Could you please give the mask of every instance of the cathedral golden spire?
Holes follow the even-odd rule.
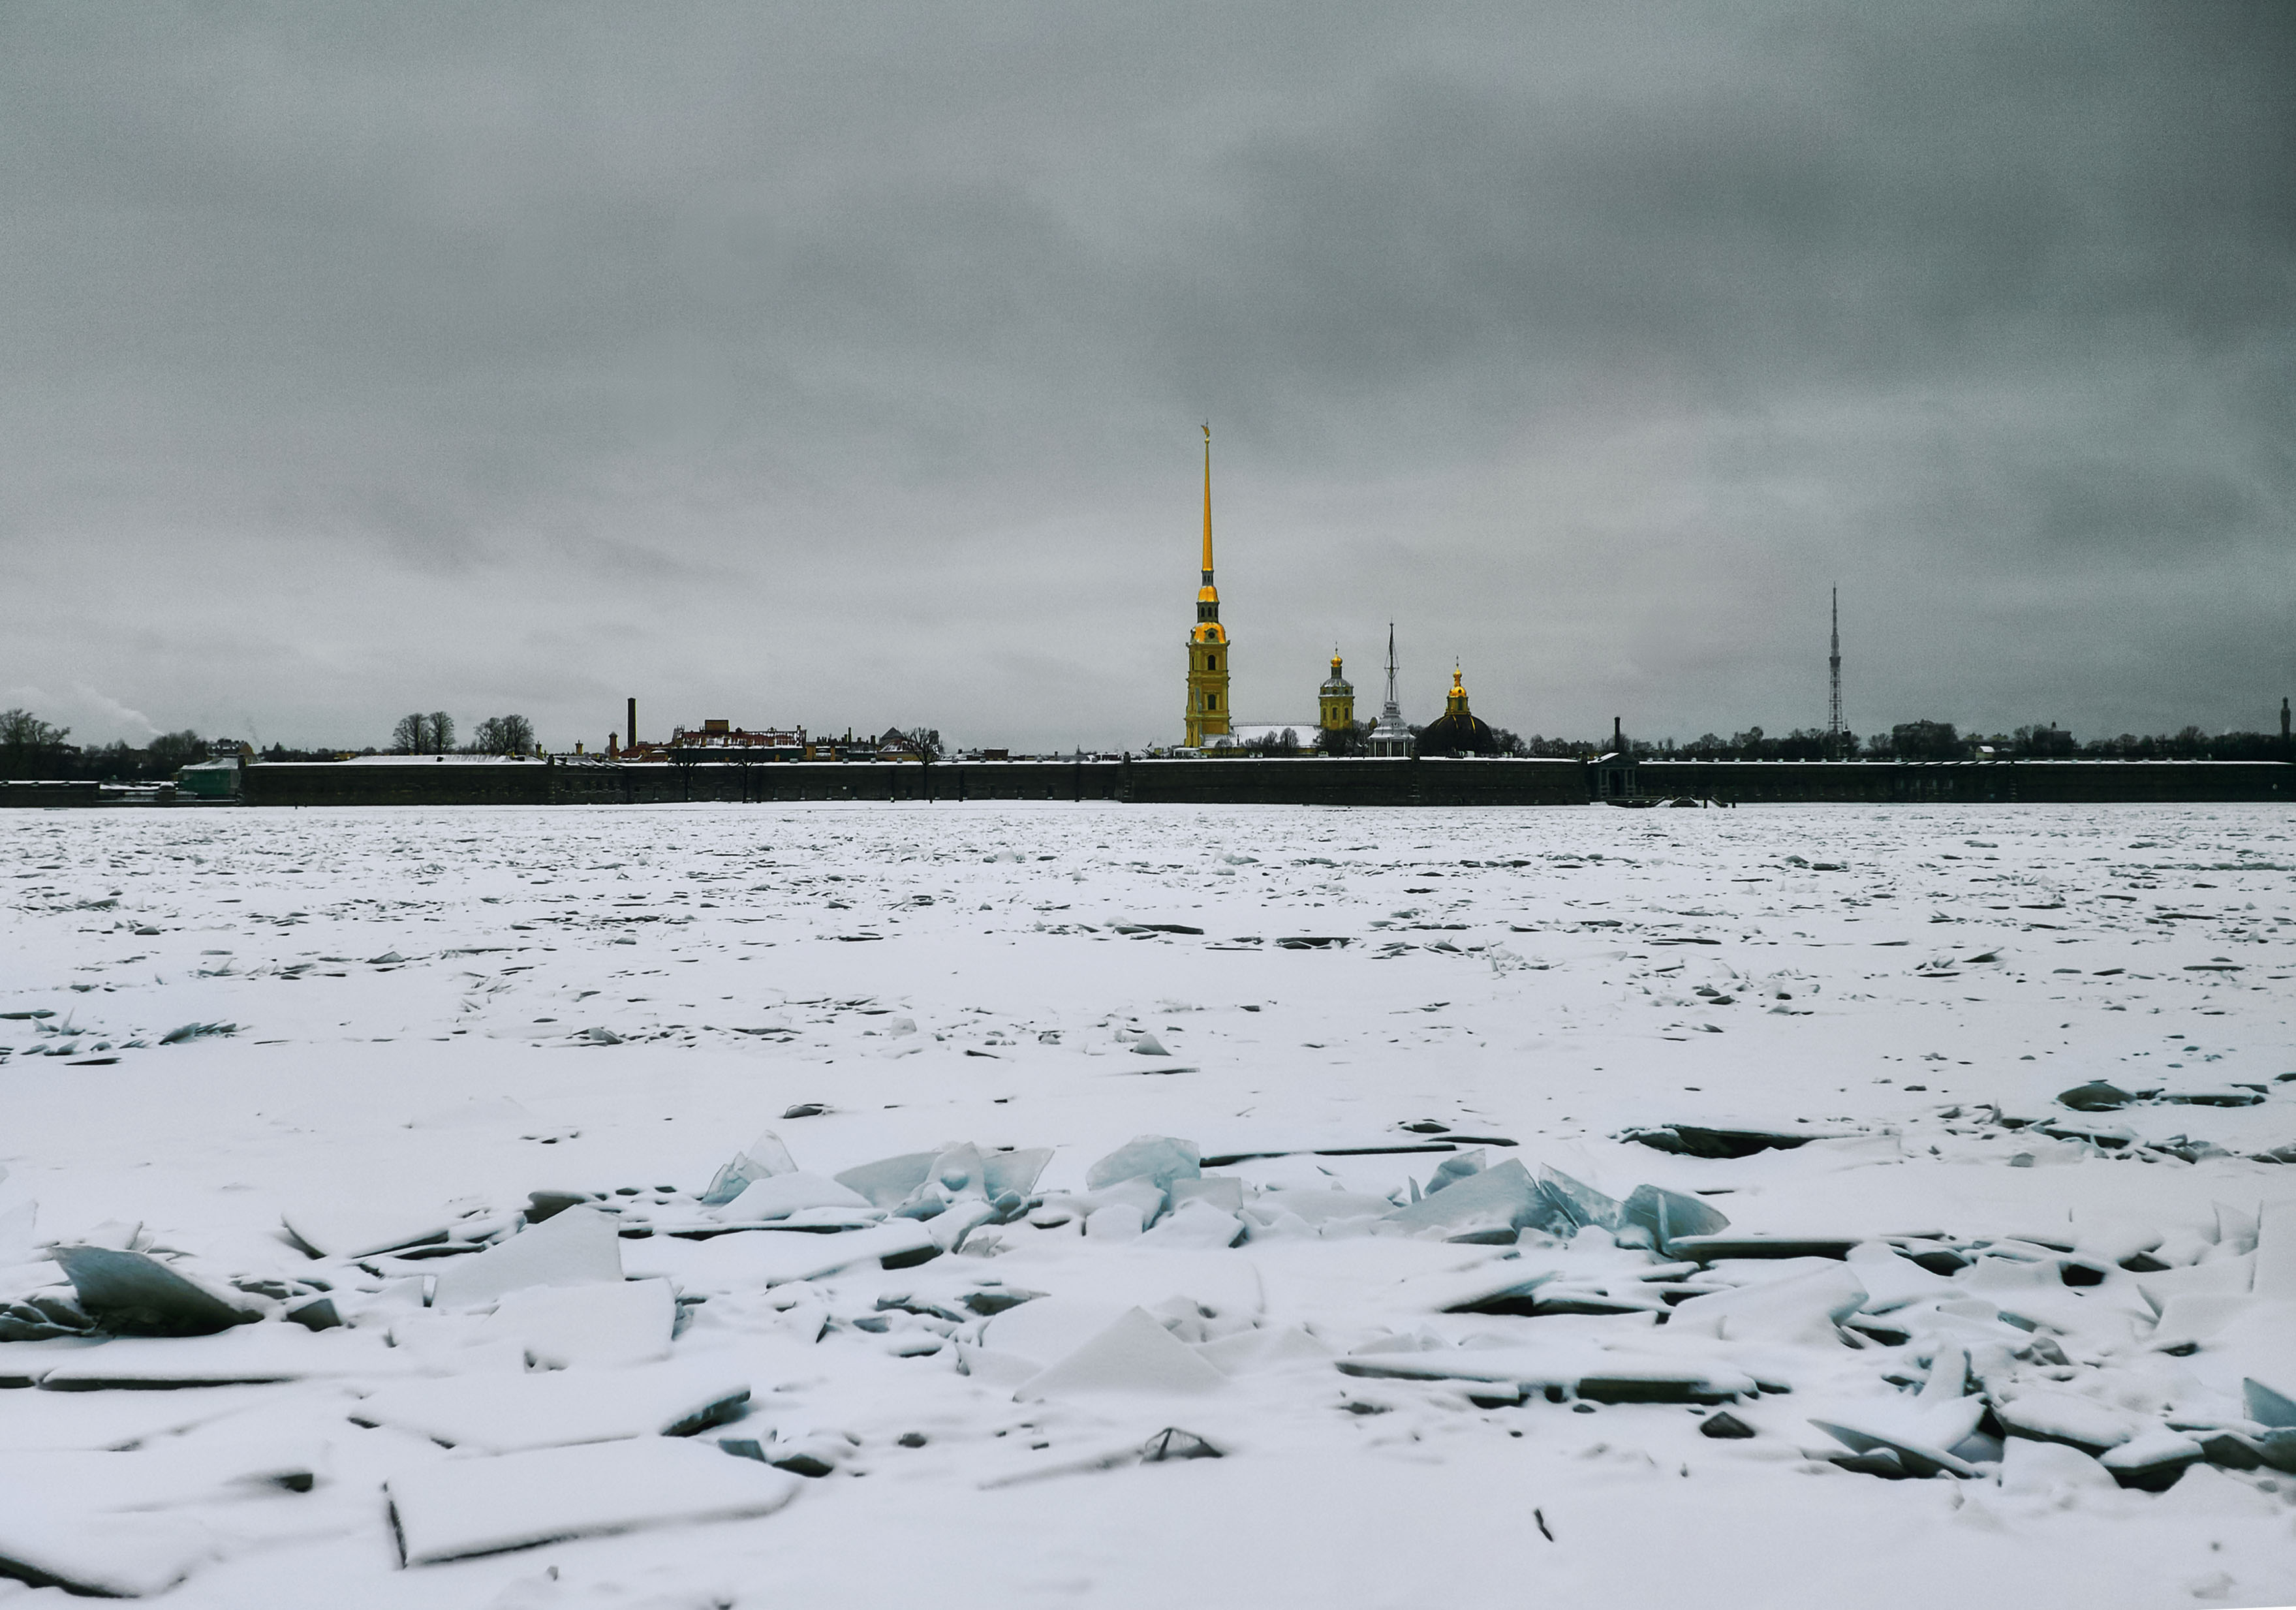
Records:
[[[1210,457],[1210,434],[1208,423],[1202,426],[1204,438],[1203,522],[1201,570],[1201,588],[1198,601],[1217,604],[1217,592],[1214,584],[1214,571]]]
[[[1190,635],[1188,649],[1188,696],[1185,721],[1187,744],[1200,747],[1207,738],[1226,735],[1231,732],[1232,711],[1228,697],[1227,637],[1219,620],[1219,602],[1214,583],[1210,470],[1210,431],[1208,423],[1204,426],[1204,500],[1201,586],[1196,603],[1196,623]]]

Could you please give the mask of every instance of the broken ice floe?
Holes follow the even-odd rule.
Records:
[[[1726,1127],[1677,1122],[1627,1130],[1620,1138],[1663,1152],[1714,1159],[1739,1158],[1767,1150],[1793,1150],[1817,1140],[1841,1138],[1860,1132],[1848,1128],[1794,1128]]]
[[[713,1446],[683,1440],[642,1437],[439,1462],[392,1476],[386,1486],[402,1557],[409,1565],[439,1563],[567,1539],[664,1524],[730,1519],[770,1514],[794,1498],[798,1479],[750,1460],[728,1458]]]
[[[530,1363],[558,1370],[576,1366],[611,1367],[646,1363],[668,1358],[673,1338],[676,1304],[670,1281],[655,1277],[569,1286],[527,1286],[504,1294],[476,1332],[481,1341],[514,1341]]]
[[[1223,1429],[1245,1400],[1346,1381],[1378,1412],[1380,1392],[1446,1392],[1487,1414],[1692,1405],[1700,1438],[1880,1477],[1997,1482],[2005,1491],[2172,1491],[2199,1468],[2233,1483],[2296,1471],[2296,1203],[2221,1208],[2202,1232],[2103,1223],[1881,1236],[1737,1227],[1708,1200],[1645,1181],[1618,1196],[1545,1162],[1457,1149],[1369,1189],[1381,1152],[1346,1147],[1346,1179],[1306,1154],[1259,1158],[1240,1173],[1209,1171],[1193,1142],[1144,1135],[1088,1164],[1074,1189],[1042,1187],[1053,1153],[953,1144],[825,1172],[806,1171],[769,1132],[693,1193],[661,1187],[536,1192],[523,1210],[288,1212],[308,1277],[212,1265],[158,1250],[131,1224],[41,1252],[20,1212],[0,1373],[37,1403],[97,1403],[128,1387],[304,1394],[314,1427],[373,1426],[439,1456],[392,1469],[382,1487],[409,1567],[600,1532],[766,1516],[814,1478],[872,1458],[866,1441],[781,1401],[792,1361],[817,1351],[857,1369],[962,1379],[1023,1413],[1103,1425],[1184,1399],[1193,1424],[1078,1454],[1042,1440],[981,1465],[982,1485],[1248,1451]],[[101,1549],[108,1502],[59,1480],[36,1531],[0,1516],[0,1573],[98,1593],[160,1592],[215,1552],[192,1516],[213,1483],[170,1486],[160,1466],[111,1453],[112,1492],[152,1494],[132,1549]],[[1288,1248],[1347,1241],[1425,1249],[1398,1279],[1357,1266],[1346,1308],[1272,1294]],[[51,1414],[12,1417],[0,1393],[0,1449],[100,1450],[201,1425],[201,1414],[89,1415],[76,1441]],[[324,1458],[264,1454],[286,1493],[330,1481]]]
[[[840,1228],[855,1211],[881,1216],[868,1199],[849,1187],[824,1177],[793,1170],[752,1180],[738,1195],[712,1209],[712,1216],[727,1223],[790,1221],[798,1214],[814,1215],[808,1222],[819,1222],[831,1216]],[[821,1210],[832,1210],[832,1215],[824,1216]]]
[[[430,1302],[439,1308],[462,1308],[499,1301],[506,1293],[529,1286],[575,1286],[623,1278],[617,1228],[612,1220],[593,1208],[578,1205],[474,1253],[442,1262]]]
[[[406,1381],[383,1386],[356,1403],[349,1417],[359,1424],[403,1427],[457,1449],[493,1453],[654,1435],[687,1436],[738,1417],[751,1396],[748,1384],[709,1376],[689,1367],[665,1364],[629,1369],[573,1368],[507,1376],[454,1376]]]
[[[1228,1377],[1144,1310],[1135,1306],[1119,1316],[1111,1324],[1059,1360],[1021,1384],[1014,1395],[1023,1401],[1075,1392],[1120,1392],[1160,1395],[1215,1392],[1226,1384]]]
[[[700,1198],[703,1205],[717,1206],[732,1203],[753,1184],[765,1179],[795,1171],[796,1165],[777,1135],[768,1129],[719,1170]]]
[[[1125,1466],[1226,1457],[1226,1450],[1196,1433],[1176,1427],[1166,1427],[1136,1445],[1126,1444],[1103,1453],[1054,1463],[988,1479],[979,1483],[984,1489],[995,1489],[1066,1476],[1115,1469]]]
[[[0,1510],[0,1575],[39,1587],[57,1587],[79,1597],[133,1598],[165,1592],[216,1554],[217,1541],[209,1529],[191,1518],[162,1513],[137,1515],[129,1519],[107,1509],[93,1508],[40,1492],[28,1480]]]
[[[442,1214],[395,1213],[362,1205],[340,1208],[310,1204],[295,1207],[282,1216],[287,1232],[304,1248],[321,1257],[357,1258],[449,1240],[450,1228]]]
[[[97,1324],[119,1335],[158,1336],[203,1336],[266,1317],[261,1300],[204,1283],[143,1252],[80,1245],[55,1247],[53,1255],[74,1286],[79,1310]]]

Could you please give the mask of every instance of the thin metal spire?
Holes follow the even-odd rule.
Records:
[[[1841,685],[1841,654],[1839,628],[1838,586],[1833,588],[1831,647],[1829,661],[1830,685],[1829,722],[1828,728],[1830,751],[1833,758],[1840,759],[1846,730],[1843,718]]]
[[[1207,421],[1202,426],[1204,439],[1204,483],[1201,585],[1206,587],[1212,587],[1214,571],[1210,456],[1210,433]]]

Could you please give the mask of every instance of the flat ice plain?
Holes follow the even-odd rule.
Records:
[[[2296,1394],[2296,1186],[2295,1070],[2296,823],[2271,807],[1401,810],[947,805],[631,809],[12,813],[1,822],[0,1302],[72,1297],[52,1246],[144,1252],[262,1317],[213,1336],[0,1342],[0,1557],[184,1606],[2266,1606],[2296,1600],[2296,1475],[2235,1466],[2274,1441],[2269,1390]],[[1637,1187],[1728,1219],[1727,1235],[1834,1242],[1850,1256],[1731,1257],[1617,1215]],[[1440,1152],[1259,1158],[1201,1171],[1151,1147],[1086,1189],[1092,1166],[1138,1136],[1179,1137],[1203,1155],[1440,1144],[1447,1134],[1512,1142]],[[1734,1157],[1668,1152],[1620,1137],[1671,1125],[1814,1139]],[[750,1208],[701,1200],[737,1153],[750,1156]],[[746,1413],[679,1438],[675,1420],[745,1388]],[[344,1327],[314,1332],[281,1316],[325,1286]],[[850,1190],[824,1178],[907,1153],[933,1156]],[[524,1228],[530,1192],[603,1195]],[[2096,1080],[2132,1099],[2086,1112],[2054,1098]],[[1603,1401],[1689,1383],[1712,1402]],[[0,1604],[63,1602],[62,1591],[0,1581]],[[1051,1147],[1018,1204],[992,1187]]]

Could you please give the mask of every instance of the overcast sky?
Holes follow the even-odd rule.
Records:
[[[28,703],[90,741],[184,727],[291,743],[381,743],[405,711],[529,714],[546,743],[601,743],[635,693],[648,735],[709,717],[840,730],[914,724],[1020,749],[1177,741],[1197,561],[1201,421],[1213,424],[1219,578],[1242,718],[1308,721],[1333,645],[1374,715],[1387,621],[1397,623],[1406,715],[1431,717],[1457,660],[1481,716],[1525,734],[1689,735],[1824,725],[1827,587],[1841,586],[1847,717],[1861,733],[1924,716],[1989,730],[2053,719],[2078,733],[2269,727],[2296,679],[2296,6],[2258,5],[1292,4],[180,6],[17,2],[0,9],[0,703]]]

